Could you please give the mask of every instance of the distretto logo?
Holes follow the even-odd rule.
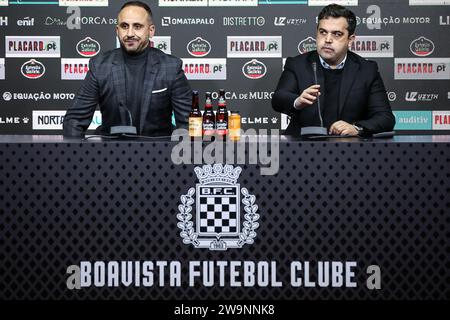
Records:
[[[0,58],[0,80],[4,80],[5,78],[5,60],[4,58]]]
[[[101,48],[100,43],[95,40],[89,37],[86,37],[86,38],[77,43],[76,49],[79,54],[84,57],[93,57],[97,55],[100,52]]]
[[[216,24],[214,18],[174,18],[166,16],[162,18],[162,22],[161,25],[164,26],[168,26],[187,25],[212,25]]]
[[[226,26],[230,26],[234,27],[241,26],[264,26],[265,24],[265,18],[261,16],[259,17],[254,16],[252,17],[223,17],[223,25]]]
[[[197,37],[189,42],[187,45],[187,50],[190,55],[197,57],[202,57],[206,56],[210,53],[211,49],[211,47],[210,43],[206,40],[201,38],[202,37]]]
[[[197,59],[183,58],[183,66],[184,72],[188,80],[226,80],[227,76],[226,65],[226,59],[215,58],[205,59]]]
[[[267,68],[264,63],[261,62],[255,59],[252,59],[252,60],[243,65],[242,71],[245,77],[249,78],[250,79],[259,79],[264,77],[267,71]]]
[[[307,53],[308,52],[313,51],[317,49],[316,40],[312,37],[308,37],[300,42],[298,46],[298,52],[301,54]]]
[[[352,51],[362,56],[367,58],[374,57],[394,57],[394,36],[357,36],[355,40],[351,46],[351,51]]]
[[[450,111],[433,111],[433,130],[450,130]]]
[[[23,64],[21,67],[21,74],[25,77],[29,79],[38,79],[42,77],[45,73],[46,70],[44,65],[40,62],[34,59],[31,59]]]
[[[69,59],[61,59],[61,80],[84,80],[86,75],[89,70],[89,59]]]
[[[450,58],[395,58],[395,79],[402,80],[418,79],[422,80],[433,80],[437,79],[442,80],[446,80],[450,79]]]
[[[59,6],[70,6],[89,7],[107,7],[108,5],[108,0],[59,0]]]
[[[396,121],[394,129],[397,130],[432,130],[432,111],[393,111]]]
[[[411,42],[410,49],[413,54],[417,56],[423,57],[431,55],[434,51],[435,47],[434,43],[430,40],[422,36],[417,39],[416,39]]]
[[[252,36],[254,37],[246,36],[227,36],[227,57],[234,58],[246,58],[265,57],[269,57],[282,58],[282,36]]]
[[[56,58],[60,58],[60,37],[58,36],[6,36],[6,51],[5,58],[24,57],[31,57],[35,58],[37,57]]]
[[[45,110],[41,110],[37,111],[33,111],[32,116],[33,121],[32,122],[32,130],[62,130],[62,126],[64,118],[66,111],[64,110],[53,110],[49,111]],[[94,115],[88,130],[93,130],[102,124],[102,117],[100,111],[95,111]]]
[[[332,3],[338,4],[344,6],[358,6],[358,0],[336,0],[332,1],[322,0],[309,0],[308,2],[308,6],[324,6],[328,5]]]
[[[8,0],[0,0],[0,6],[8,6]]]
[[[436,6],[443,5],[450,5],[450,0],[409,0],[409,5],[412,6],[423,6],[438,5]]]

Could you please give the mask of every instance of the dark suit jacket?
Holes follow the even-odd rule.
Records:
[[[97,105],[99,105],[102,116],[102,124],[100,133],[109,134],[111,126],[122,125],[129,125],[128,116],[126,109],[125,63],[121,49],[115,49],[91,59],[89,64],[90,69],[72,105],[67,111],[63,124],[63,131],[65,136],[82,137],[89,126]],[[143,135],[170,135],[173,130],[171,118],[174,110],[177,127],[187,128],[188,123],[188,116],[191,109],[192,97],[192,92],[182,69],[182,63],[180,59],[166,54],[156,48],[150,48],[146,68],[140,118],[141,127],[138,134]]]
[[[364,128],[368,132],[373,133],[393,130],[395,119],[392,113],[383,82],[380,76],[376,62],[367,60],[349,51],[343,72],[340,90],[339,113],[339,119],[352,124],[356,123]],[[272,98],[272,106],[276,111],[290,115],[291,120],[285,134],[294,135],[299,135],[301,127],[310,126],[320,126],[320,121],[316,103],[300,110],[295,109],[293,105],[296,98],[307,88],[314,84],[314,73],[312,67],[313,60],[317,63],[317,75],[318,81],[321,86],[321,108],[324,108],[323,103],[326,92],[324,88],[324,73],[316,50],[308,53],[291,58],[287,58],[284,69],[275,92]]]

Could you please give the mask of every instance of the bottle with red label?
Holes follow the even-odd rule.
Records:
[[[215,133],[216,125],[215,116],[213,110],[211,94],[210,92],[206,92],[205,97],[206,97],[205,106],[205,110],[203,114],[203,136],[213,136]]]
[[[216,113],[216,131],[217,135],[222,136],[226,136],[228,133],[228,113],[226,105],[225,93],[225,89],[219,89],[219,94],[218,109]]]

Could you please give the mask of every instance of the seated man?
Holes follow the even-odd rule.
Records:
[[[97,132],[103,134],[109,134],[112,126],[135,126],[138,134],[159,136],[164,135],[170,135],[173,129],[172,120],[172,112],[174,112],[177,127],[187,127],[192,98],[192,92],[182,69],[182,61],[178,58],[165,54],[159,50],[150,47],[149,40],[155,33],[151,10],[146,4],[139,1],[132,1],[124,4],[119,12],[116,32],[122,48],[109,51],[90,60],[90,70],[72,105],[68,110],[64,119],[63,126],[64,136],[75,137],[83,137],[90,124],[97,105],[99,105],[102,116],[102,125]]]
[[[355,38],[356,18],[353,12],[339,5],[333,4],[323,8],[318,17],[318,22],[316,38],[317,50],[288,59],[272,99],[272,105],[275,110],[291,116],[291,121],[285,133],[291,135],[300,135],[301,128],[309,126],[321,126],[321,118],[330,135],[353,135],[389,131],[393,129],[395,122],[383,82],[380,76],[376,62],[369,61],[348,50]],[[315,80],[313,65],[316,66],[317,84]],[[315,104],[320,99],[320,112]]]

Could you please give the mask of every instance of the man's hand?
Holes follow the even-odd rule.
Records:
[[[344,121],[340,120],[332,124],[329,131],[329,134],[334,135],[349,135],[354,136],[358,135],[358,130],[352,125]]]
[[[320,94],[320,85],[312,85],[303,91],[300,96],[296,99],[295,104],[295,108],[300,109],[313,104],[317,99],[317,98]]]

